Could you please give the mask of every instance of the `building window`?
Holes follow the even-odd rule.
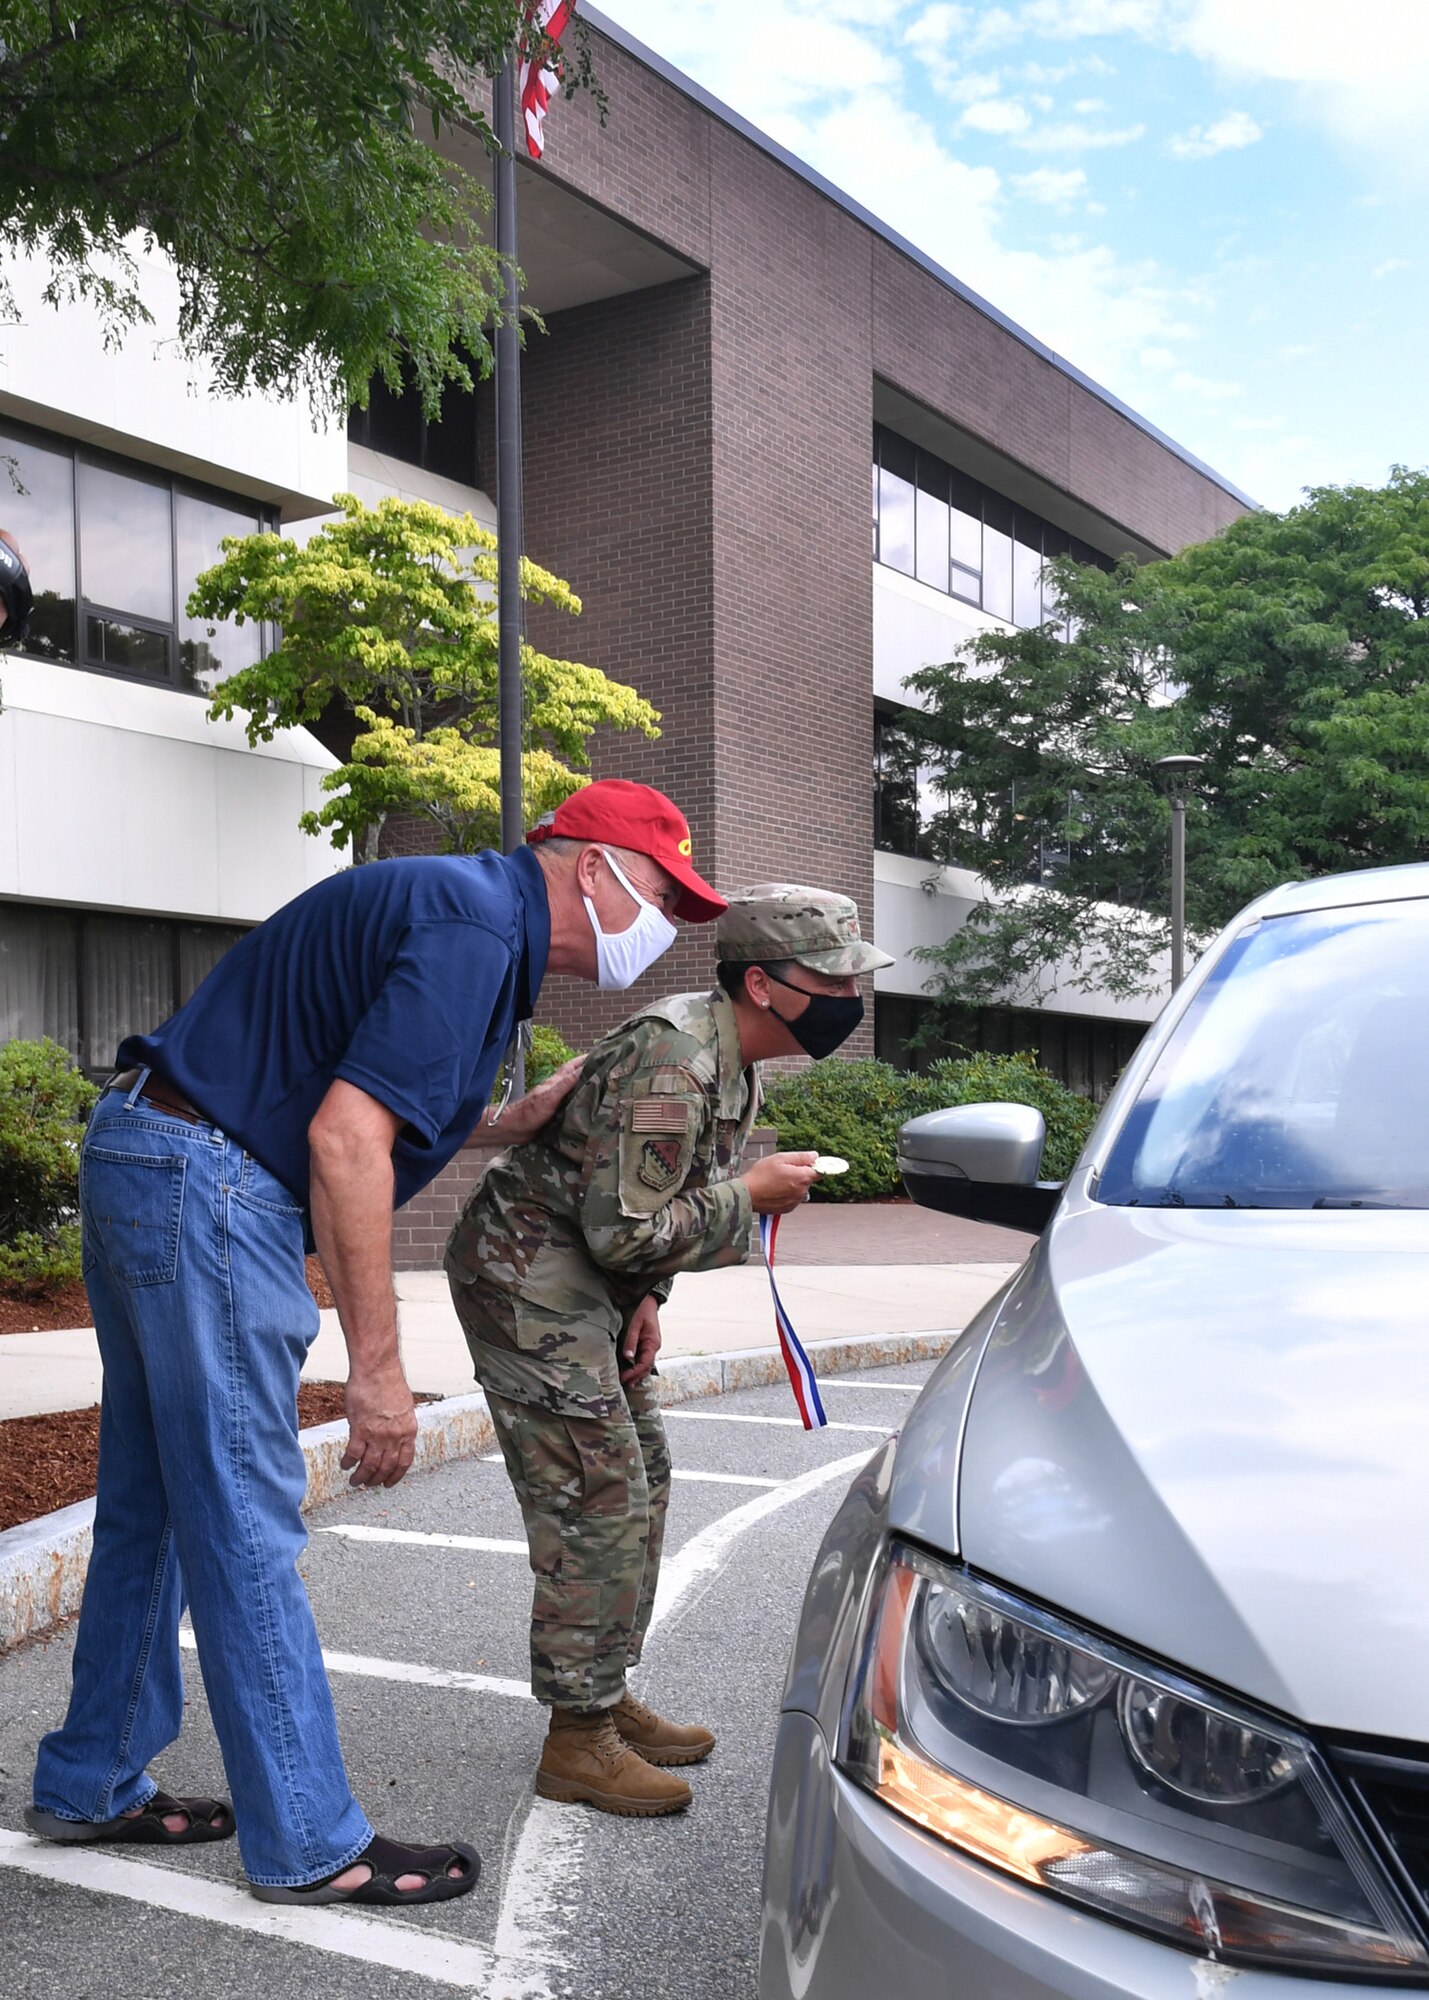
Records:
[[[1042,1067],[1079,1094],[1103,1102],[1147,1031],[1140,1023],[1038,1010],[991,1007],[944,1010],[942,1040],[913,1042],[927,1020],[930,1002],[920,997],[878,993],[874,998],[875,1053],[899,1069],[926,1069],[936,1058],[980,1053],[1003,1054],[1030,1052]]]
[[[349,411],[348,435],[350,442],[472,488],[480,486],[478,450],[478,409],[476,392],[449,383],[443,392],[439,419],[428,420],[423,415],[420,397],[409,383],[398,395],[378,376],[371,381],[367,408]],[[474,381],[478,367],[471,362]]]
[[[1079,561],[1111,570],[1113,560],[881,425],[874,428],[873,489],[875,559],[940,591],[975,605],[1001,620],[1028,628],[1059,620],[1059,607],[1043,566],[1053,556],[1071,554]]]
[[[4,497],[3,523],[15,536],[30,568],[35,607],[24,651],[30,655],[205,695],[217,680],[259,659],[272,637],[269,626],[226,621],[213,630],[183,609],[198,575],[221,559],[221,538],[276,530],[276,519],[256,502],[216,492],[139,464],[71,445],[62,439],[10,426],[0,428],[0,460],[10,460],[10,490]]]
[[[945,835],[935,822],[946,804],[946,794],[927,763],[920,760],[918,746],[894,710],[876,707],[874,722],[874,845],[882,850],[935,862],[949,861]]]
[[[118,1044],[129,1034],[149,1032],[177,1009],[245,930],[238,926],[121,916],[0,901],[0,1042],[46,1036],[60,1044],[89,1076],[102,1077],[111,1072]]]

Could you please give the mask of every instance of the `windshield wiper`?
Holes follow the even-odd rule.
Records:
[[[1237,1198],[1228,1192],[1210,1192],[1191,1198],[1178,1189],[1168,1186],[1157,1205],[1167,1207],[1180,1207],[1202,1209],[1247,1209],[1260,1207],[1264,1204]]]
[[[1394,1210],[1421,1207],[1426,1204],[1406,1201],[1381,1200],[1359,1197],[1324,1195],[1315,1199],[1311,1207],[1318,1210]]]

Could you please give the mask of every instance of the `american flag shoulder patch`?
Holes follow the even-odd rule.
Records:
[[[691,1121],[691,1107],[683,1098],[646,1095],[635,1100],[630,1109],[630,1128],[632,1132],[644,1134],[661,1133],[686,1133]]]

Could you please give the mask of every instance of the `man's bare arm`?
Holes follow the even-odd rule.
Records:
[[[353,1468],[352,1485],[395,1485],[412,1463],[416,1432],[415,1408],[400,1362],[391,1254],[393,1178],[392,1149],[403,1121],[376,1099],[341,1079],[331,1085],[309,1126],[311,1211],[314,1238],[337,1306],[349,1354],[349,1377],[346,1390],[349,1442],[341,1464]]]
[[[553,1118],[578,1082],[585,1060],[582,1055],[570,1059],[522,1097],[511,1102],[497,1119],[489,1109],[484,1113],[473,1134],[473,1139],[503,1146],[525,1143]]]

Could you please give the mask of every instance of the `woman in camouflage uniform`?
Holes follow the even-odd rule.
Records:
[[[765,885],[735,898],[719,924],[720,987],[663,1000],[634,1016],[595,1046],[559,1116],[534,1139],[497,1158],[453,1233],[446,1258],[452,1292],[526,1523],[535,1587],[531,1629],[532,1691],[552,1712],[536,1784],[543,1796],[638,1816],[676,1812],[691,1800],[688,1786],[664,1767],[697,1763],[714,1747],[710,1731],[666,1722],[628,1693],[626,1671],[639,1658],[657,1581],[671,1472],[651,1370],[660,1339],[658,1309],[678,1272],[744,1263],[754,1251],[756,1214],[786,1212],[807,1197],[814,1154],[777,1154],[740,1172],[742,1153],[761,1102],[755,1062],[773,1056],[829,1053],[862,1019],[856,976],[891,961],[859,936],[856,906],[844,897],[795,885]]]

